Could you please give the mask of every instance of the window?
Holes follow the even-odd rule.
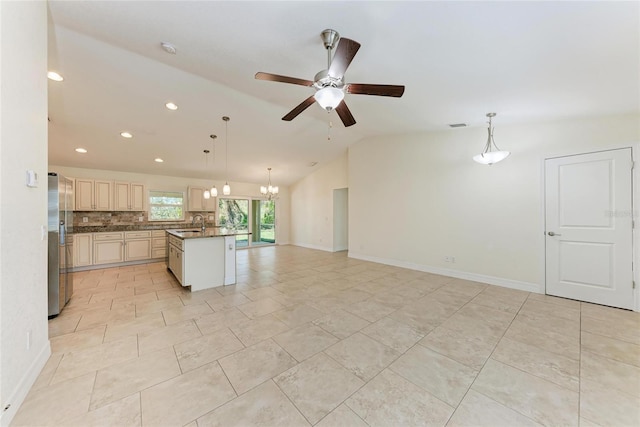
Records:
[[[178,221],[184,219],[184,192],[155,191],[149,191],[149,221]]]

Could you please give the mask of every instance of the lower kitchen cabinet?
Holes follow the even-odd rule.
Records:
[[[125,246],[124,257],[124,261],[133,261],[150,259],[152,254],[151,239],[151,231],[133,231],[131,232],[125,232],[124,248]]]
[[[163,230],[153,230],[151,233],[152,240],[151,247],[151,259],[166,258],[167,254],[167,233]]]
[[[99,264],[119,263],[124,261],[124,252],[123,248],[124,244],[122,233],[94,233],[93,256],[94,265]]]
[[[73,267],[80,267],[89,266],[93,265],[93,244],[92,233],[82,233],[78,234],[73,234]]]

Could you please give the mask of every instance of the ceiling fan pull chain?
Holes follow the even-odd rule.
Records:
[[[331,141],[331,134],[332,124],[331,120],[329,120],[328,125],[328,129],[327,140],[330,141]]]

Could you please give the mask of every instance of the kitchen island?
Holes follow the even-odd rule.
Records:
[[[236,284],[236,235],[249,235],[249,232],[239,232],[222,228],[208,228],[203,231],[198,229],[180,230],[166,230],[168,237],[168,249],[167,266],[183,287],[189,287],[191,291],[196,291],[226,285]]]

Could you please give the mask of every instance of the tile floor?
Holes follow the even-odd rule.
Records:
[[[11,425],[211,426],[522,426],[545,425],[570,426],[640,426],[640,314],[575,301],[524,292],[346,258],[346,253],[329,253],[290,246],[257,248],[238,252],[238,285],[192,293],[181,288],[161,263],[75,273],[75,294],[61,315],[49,322],[52,355]]]

